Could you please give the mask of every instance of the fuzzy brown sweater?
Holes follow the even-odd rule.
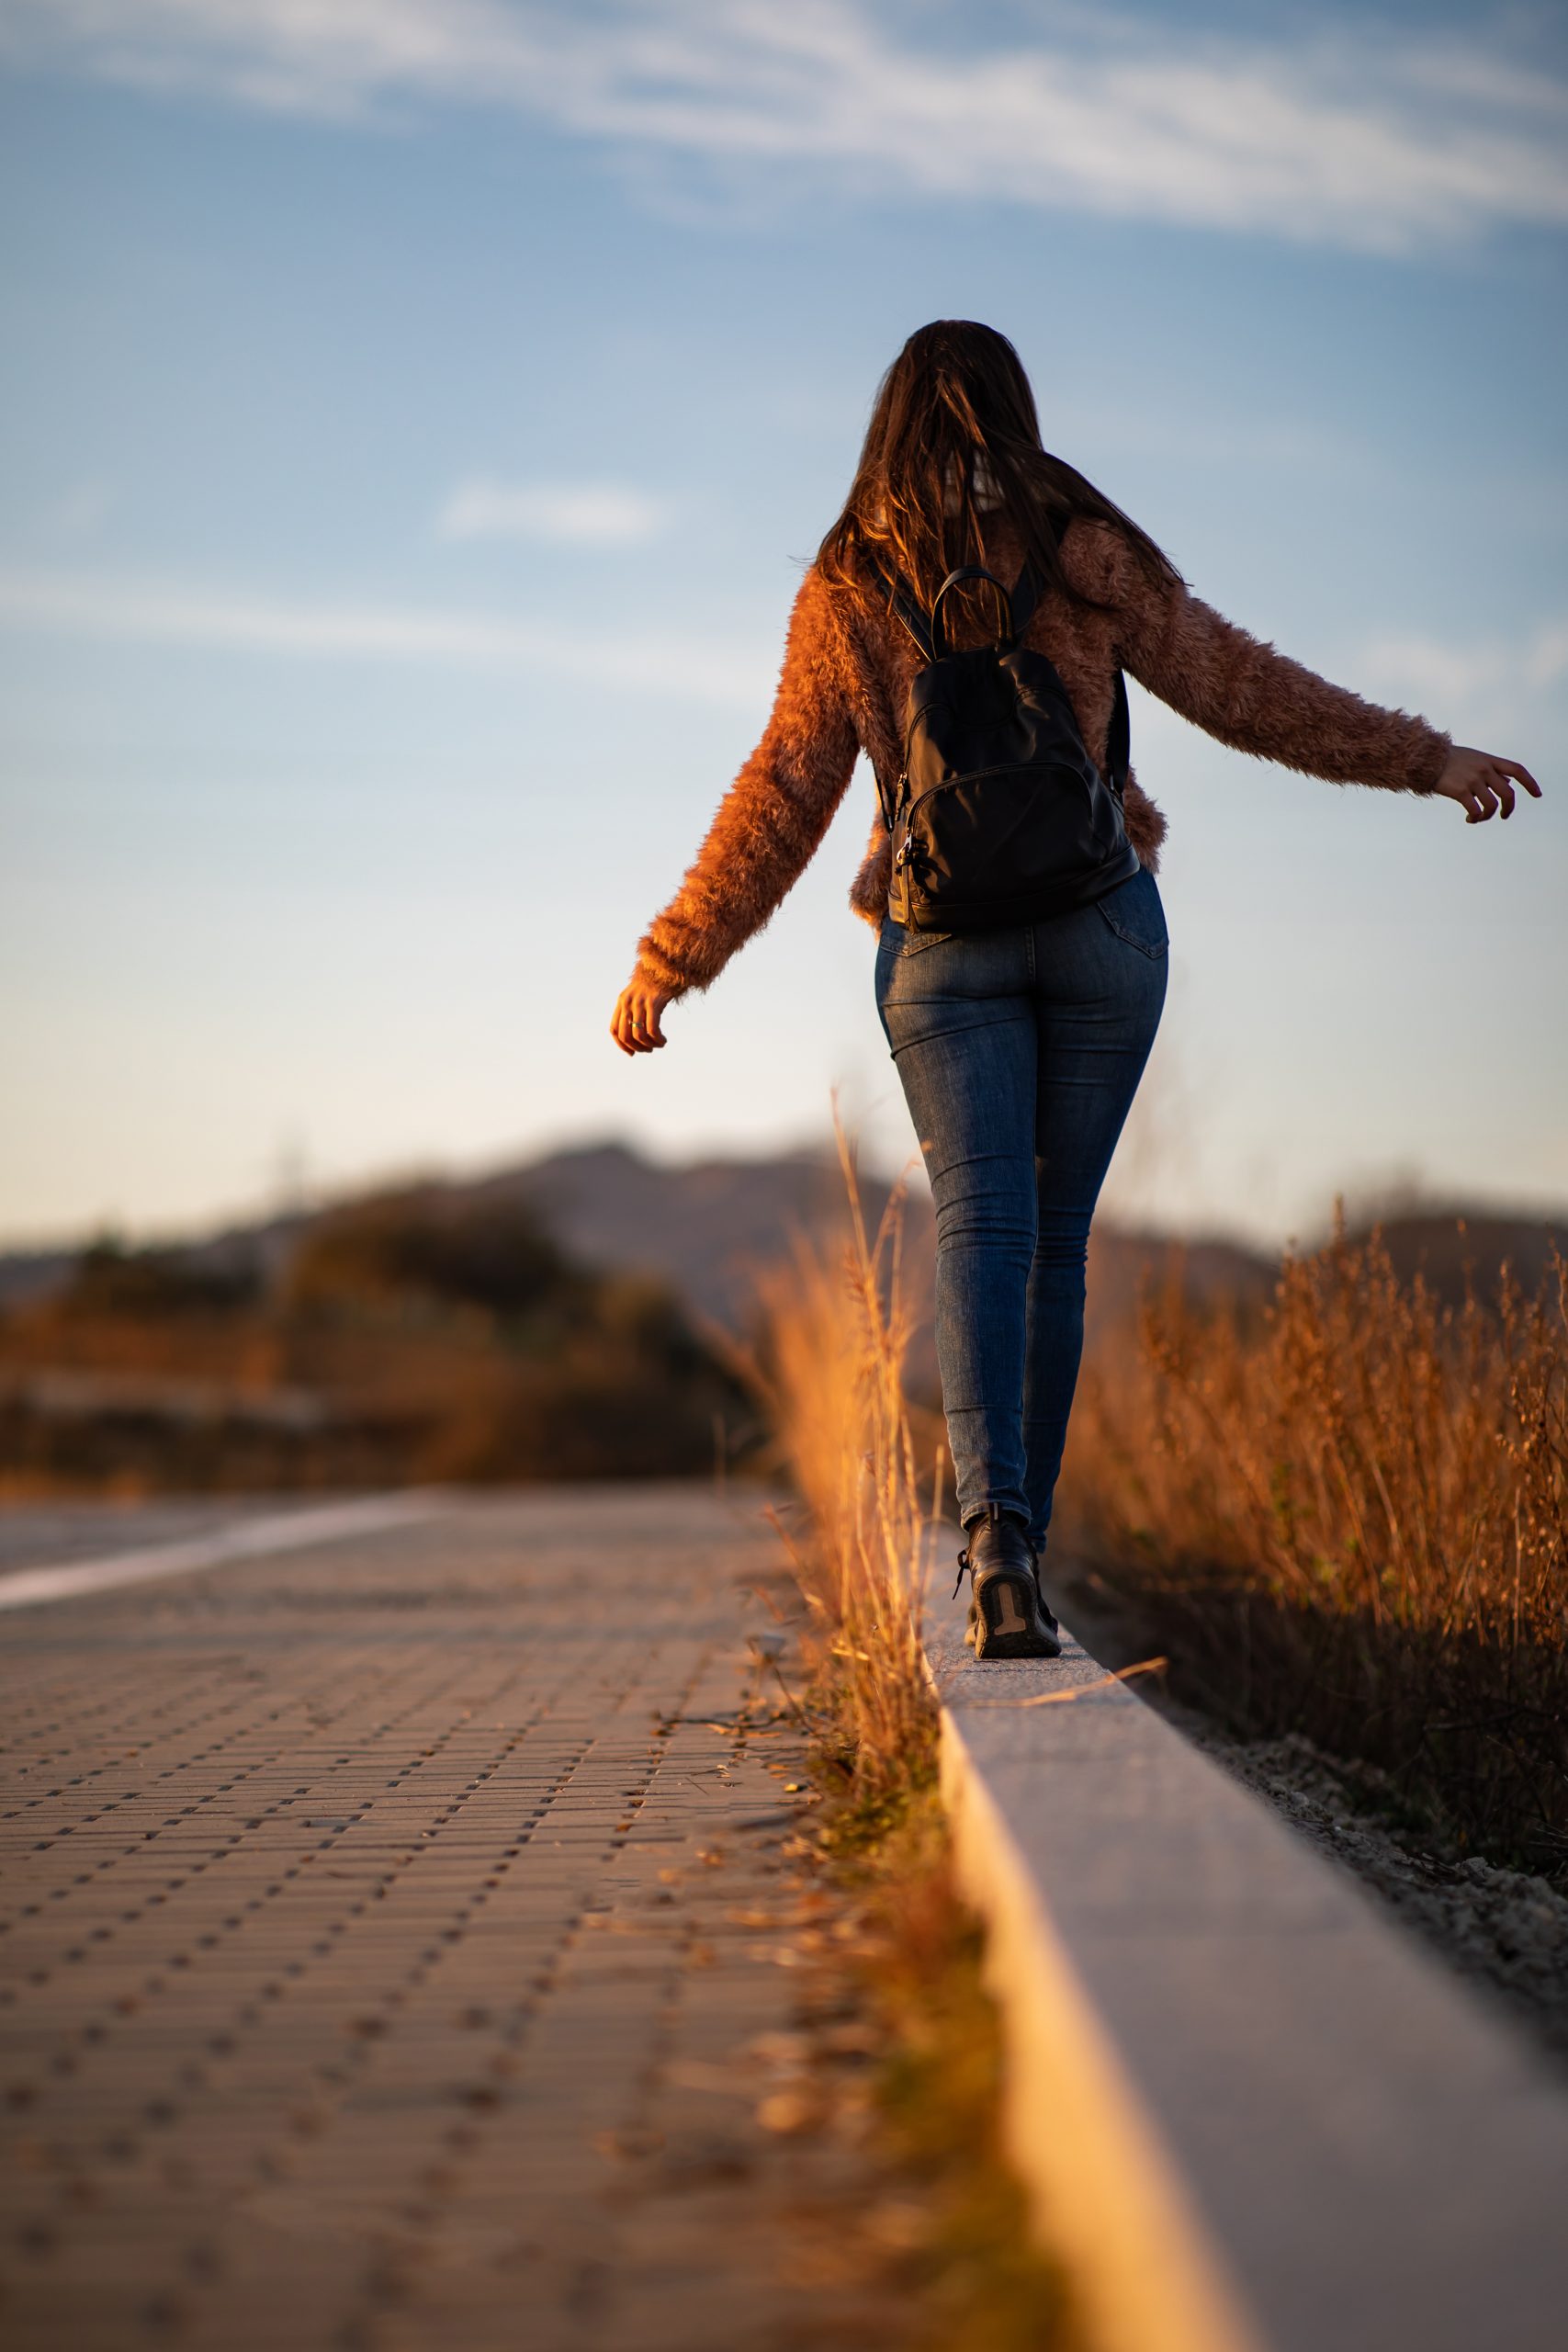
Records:
[[[1062,675],[1086,746],[1103,770],[1118,665],[1189,720],[1233,748],[1326,780],[1427,794],[1435,787],[1452,743],[1420,718],[1379,707],[1333,684],[1251,635],[1178,583],[1156,587],[1122,533],[1111,525],[1081,518],[1070,523],[1059,544],[1063,567],[1075,596],[1055,589],[1043,597],[1026,639]],[[890,806],[900,772],[900,716],[919,657],[900,625],[811,566],[795,600],[777,696],[764,734],[728,792],[676,895],[650,924],[638,945],[639,975],[672,996],[708,987],[741,945],[766,923],[822,840],[863,750]],[[852,910],[874,925],[886,915],[891,844],[880,814],[849,896]],[[1155,872],[1168,821],[1132,775],[1124,797],[1126,831],[1144,866]],[[1010,580],[1021,564],[1021,544],[1000,516],[986,529],[988,566]]]

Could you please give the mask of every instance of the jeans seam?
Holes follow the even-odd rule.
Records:
[[[933,1036],[949,1037],[971,1034],[991,1026],[1005,1025],[1024,1016],[1015,1013],[1004,1013],[984,1020],[965,1023],[961,1030],[940,1032],[912,1039],[907,1039],[900,1045],[891,1046],[892,1057],[896,1059],[901,1052],[933,1042]],[[916,999],[903,1001],[905,1004],[942,1001],[939,999]],[[890,1008],[895,1011],[901,1009],[897,1003]]]

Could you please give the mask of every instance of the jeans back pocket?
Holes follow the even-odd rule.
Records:
[[[1153,874],[1141,866],[1138,872],[1093,902],[1108,927],[1117,935],[1153,959],[1168,954],[1169,940],[1161,898]]]
[[[901,960],[916,955],[953,938],[954,934],[938,932],[922,932],[900,924],[889,916],[885,922],[879,940],[879,950]]]

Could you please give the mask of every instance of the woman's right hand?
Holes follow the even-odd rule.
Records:
[[[623,1052],[631,1055],[652,1051],[663,1046],[667,1042],[661,1027],[661,1014],[675,999],[637,973],[619,995],[612,1019],[611,1033]]]
[[[1541,797],[1541,788],[1522,763],[1470,747],[1453,746],[1433,791],[1450,798],[1465,808],[1467,823],[1483,822],[1499,811],[1505,820],[1513,812],[1516,797],[1512,779],[1516,780],[1533,797]]]

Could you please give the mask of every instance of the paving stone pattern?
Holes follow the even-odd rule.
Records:
[[[9,2352],[120,2352],[141,2345],[293,2352],[675,2352],[864,2341],[874,2324],[863,2284],[836,2269],[826,2216],[874,2192],[869,2157],[847,2137],[767,2130],[763,2052],[797,2021],[801,1921],[816,1901],[789,1863],[802,1754],[787,1725],[733,1731],[761,1671],[746,1634],[769,1622],[740,1589],[777,1566],[757,1508],[682,1489],[626,1487],[459,1500],[439,1520],[357,1541],[14,1613],[1,1627],[5,1792],[0,1803],[0,2084],[6,2136],[1,2331]],[[8,1564],[90,1548],[69,1516],[6,1536]],[[93,1523],[91,1548],[136,1536],[130,1515]]]

